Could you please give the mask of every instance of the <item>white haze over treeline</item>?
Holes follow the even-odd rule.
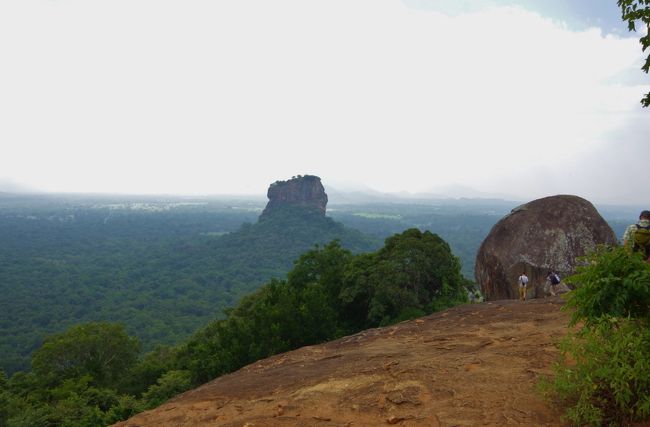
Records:
[[[650,78],[639,70],[643,59],[638,33],[628,33],[614,0],[583,1],[335,0],[222,1],[120,0],[106,2],[80,0],[11,0],[0,3],[0,189],[133,194],[264,194],[269,183],[299,174],[316,174],[335,189],[386,192],[439,193],[527,200],[553,194],[575,194],[599,203],[650,204],[650,192],[644,190],[650,155],[650,109],[642,109],[638,100],[650,89]]]

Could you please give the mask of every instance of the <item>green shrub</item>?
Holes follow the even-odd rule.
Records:
[[[188,371],[178,370],[173,370],[167,372],[157,380],[157,384],[151,386],[147,392],[143,396],[143,400],[148,408],[156,407],[172,397],[191,388],[191,376]]]
[[[111,425],[122,420],[126,420],[131,417],[144,410],[144,406],[142,402],[132,396],[124,395],[119,398],[118,404],[112,407],[106,415],[106,424]]]
[[[543,387],[547,393],[554,394],[554,399],[567,407],[565,418],[576,425],[620,425],[628,422],[642,420],[650,415],[650,329],[642,326],[638,320],[604,316],[589,328],[585,328],[574,334],[570,334],[561,342],[562,359],[555,367],[556,377]]]
[[[542,390],[547,397],[565,408],[565,420],[577,425],[614,426],[647,419],[650,415],[650,266],[634,254],[630,254],[623,248],[603,248],[586,257],[584,266],[580,267],[577,274],[566,279],[576,286],[575,290],[568,294],[565,309],[573,310],[570,325],[574,326],[582,322],[581,328],[567,336],[560,344],[561,358],[554,368],[555,378],[541,382]]]
[[[623,317],[629,317],[650,320],[650,264],[644,262],[638,254],[630,254],[622,247],[615,248],[599,247],[595,252],[584,258],[585,265],[579,267],[577,273],[566,280],[577,288],[567,296],[567,308],[573,309],[571,324],[575,325],[578,321],[584,321],[588,327],[605,315]]]

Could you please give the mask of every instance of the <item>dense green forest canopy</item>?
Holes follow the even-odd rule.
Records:
[[[413,228],[390,237],[382,248],[375,252],[356,254],[345,248],[336,240],[306,252],[298,258],[284,280],[273,279],[244,298],[221,319],[215,320],[199,330],[187,341],[175,347],[159,347],[138,358],[138,340],[128,335],[121,324],[97,322],[79,324],[62,333],[49,336],[32,356],[32,372],[19,372],[8,378],[0,369],[0,426],[103,426],[128,417],[139,411],[156,406],[176,394],[259,359],[303,346],[324,342],[371,327],[386,325],[420,316],[468,301],[465,287],[469,284],[461,275],[459,262],[446,243],[438,235]]]
[[[271,278],[283,278],[296,258],[314,245],[338,239],[348,248],[356,252],[374,250],[381,242],[325,217],[298,212],[284,212],[262,222],[256,222],[261,203],[238,200],[231,201],[157,200],[128,200],[22,197],[0,198],[0,293],[0,366],[8,372],[28,368],[29,355],[40,345],[45,335],[62,331],[75,323],[93,321],[119,321],[125,324],[129,333],[137,335],[147,350],[158,344],[173,344],[185,338]]]
[[[342,246],[356,253],[377,249],[385,238],[413,227],[434,232],[446,241],[460,261],[462,275],[473,278],[474,259],[479,246],[494,224],[519,203],[499,200],[429,200],[362,203],[331,203],[327,218],[298,214],[277,215],[261,223],[256,223],[266,201],[261,198],[185,198],[52,195],[21,195],[0,193],[0,324],[0,366],[8,373],[28,369],[30,356],[46,335],[63,331],[74,324],[91,321],[123,321],[128,332],[139,338],[145,351],[157,345],[178,343],[211,320],[221,317],[224,310],[272,278],[283,279],[297,257],[314,245],[340,238]],[[637,217],[640,208],[605,207],[598,208],[619,236],[627,225]]]

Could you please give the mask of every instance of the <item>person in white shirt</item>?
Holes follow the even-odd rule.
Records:
[[[528,281],[528,277],[526,276],[525,272],[522,272],[518,279],[519,294],[519,298],[522,302],[526,300],[526,293]]]

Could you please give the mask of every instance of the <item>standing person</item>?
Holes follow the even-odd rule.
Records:
[[[525,301],[526,299],[526,292],[528,280],[528,278],[525,273],[526,272],[522,272],[518,279],[519,297],[520,300]]]
[[[623,236],[623,246],[630,248],[635,252],[641,253],[646,261],[650,262],[650,211],[645,210],[640,213],[638,222],[627,227]]]

